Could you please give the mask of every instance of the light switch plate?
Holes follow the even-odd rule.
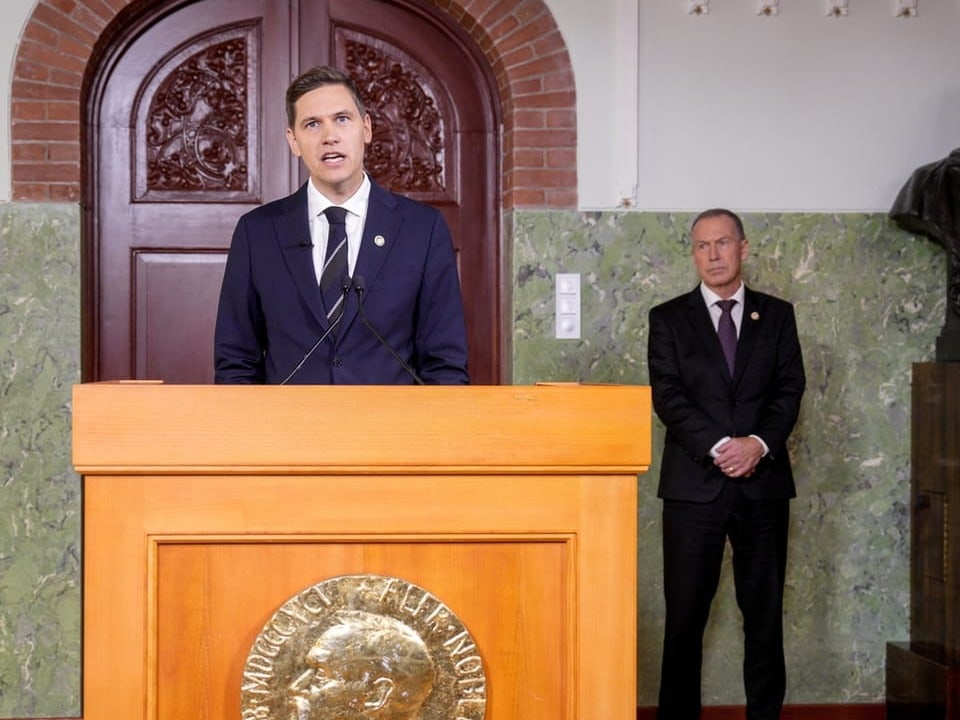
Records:
[[[560,339],[579,339],[581,327],[581,290],[579,273],[558,273],[555,278],[555,307],[556,311],[555,328],[555,338]]]

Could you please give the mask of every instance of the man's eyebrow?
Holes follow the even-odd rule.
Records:
[[[353,116],[357,116],[356,112],[352,111],[348,108],[334,111],[325,116],[333,118],[346,115]],[[320,119],[326,115],[321,114],[313,114],[302,117],[301,123],[306,123]]]

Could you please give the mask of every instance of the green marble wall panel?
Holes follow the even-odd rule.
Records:
[[[0,205],[0,717],[76,716],[80,709],[80,480],[70,469],[70,387],[79,380],[80,314],[79,209],[74,206],[38,205]]]
[[[884,642],[908,637],[908,576],[909,379],[911,363],[930,360],[945,313],[945,255],[938,245],[900,233],[881,215],[747,215],[753,254],[746,267],[749,284],[795,301],[810,383],[792,445],[800,495],[794,503],[787,595],[789,703],[883,702]],[[79,207],[9,203],[0,211],[0,717],[60,717],[80,714],[80,483],[70,468],[70,386],[79,379]],[[541,212],[522,211],[512,214],[514,383],[547,379],[646,384],[646,313],[651,305],[692,287],[696,281],[685,240],[686,214]],[[655,497],[656,463],[638,484],[640,510],[638,703],[655,705],[661,630],[659,502]],[[739,623],[727,568],[708,631],[703,697],[708,704],[741,704]],[[553,340],[553,275],[562,271],[583,274],[583,332],[581,341]],[[662,442],[662,428],[655,423],[655,448]]]
[[[908,638],[910,381],[912,363],[933,360],[935,341],[945,319],[946,257],[939,245],[900,232],[882,215],[765,214],[744,216],[752,251],[744,272],[749,285],[795,302],[808,379],[801,417],[790,442],[800,496],[793,502],[785,619],[789,682],[787,703],[873,703],[884,699],[885,642]],[[646,384],[647,311],[655,304],[694,287],[697,282],[685,233],[691,215],[618,212],[591,213],[522,211],[513,214],[513,363],[515,384],[552,380]],[[657,450],[662,445],[663,429],[658,420],[654,428],[655,463],[639,480],[639,613],[638,704],[656,705],[663,615],[660,542],[660,501],[656,498]],[[743,704],[740,618],[734,600],[729,555],[707,633],[702,698],[710,705]],[[582,339],[554,340],[554,275],[559,272],[582,273]]]

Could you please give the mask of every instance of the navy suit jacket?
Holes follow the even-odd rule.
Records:
[[[786,301],[746,288],[734,376],[730,377],[718,337],[699,287],[649,310],[648,362],[654,409],[666,428],[658,495],[662,498],[708,503],[717,496],[728,478],[713,463],[709,450],[724,436],[758,435],[770,448],[751,476],[733,481],[742,482],[745,495],[754,499],[785,499],[796,495],[786,441],[798,418],[805,377],[793,306]]]
[[[362,316],[427,384],[464,384],[468,383],[465,321],[454,249],[446,222],[436,209],[395,194],[372,183],[361,244],[353,277],[363,279],[363,295],[351,290],[345,297],[344,315],[333,333],[310,354],[311,348],[329,328],[313,263],[305,183],[296,193],[245,213],[236,225],[225,269],[215,332],[215,382],[220,383],[282,383],[308,353],[309,357],[288,381],[292,384],[411,384],[415,380],[362,320]],[[361,317],[358,302],[364,303]]]

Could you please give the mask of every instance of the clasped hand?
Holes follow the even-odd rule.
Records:
[[[763,455],[763,447],[756,438],[748,437],[734,437],[718,448],[714,463],[726,475],[732,478],[747,477],[751,476]]]

